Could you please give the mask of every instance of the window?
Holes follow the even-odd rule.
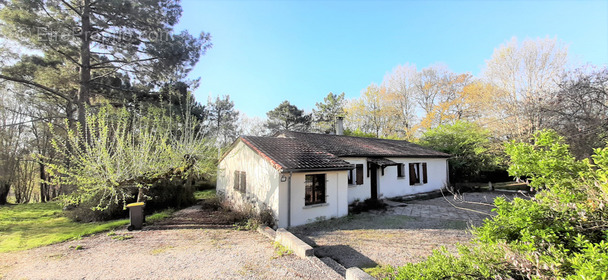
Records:
[[[305,175],[305,205],[321,204],[325,202],[325,174],[317,174],[313,175]]]
[[[362,185],[363,183],[363,175],[364,169],[363,164],[356,164],[356,184],[358,185]]]
[[[362,185],[363,183],[363,164],[356,164],[356,168],[353,170],[349,170],[348,177],[348,184],[351,185],[355,184],[358,185]]]
[[[246,191],[246,172],[242,171],[241,173],[240,171],[240,189],[239,187],[240,192],[245,193]]]
[[[410,185],[414,185],[422,183],[425,184],[428,182],[427,177],[427,164],[425,163],[410,163],[409,165]]]
[[[246,172],[242,171],[234,171],[234,190],[241,191],[239,192],[245,193],[246,191]]]
[[[398,170],[397,175],[400,179],[401,178],[405,177],[405,165],[403,163],[399,163],[397,166],[397,172]]]

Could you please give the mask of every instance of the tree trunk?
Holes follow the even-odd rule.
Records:
[[[145,192],[144,188],[139,187],[141,188],[138,189],[137,202],[145,202]]]
[[[39,163],[40,179],[40,202],[46,202],[50,200],[49,193],[49,189],[46,180],[45,168],[43,163]]]
[[[4,205],[7,204],[7,198],[10,188],[10,183],[8,183],[2,182],[4,183],[0,183],[0,205]]]
[[[77,102],[77,118],[82,130],[83,136],[82,141],[85,143],[81,143],[81,149],[85,146],[83,144],[89,142],[89,135],[86,123],[86,111],[85,113],[86,106],[89,102],[90,92],[91,70],[91,64],[90,60],[91,58],[90,47],[91,25],[90,16],[91,12],[90,7],[90,0],[83,0],[82,18],[81,16],[82,24],[80,38],[81,39],[80,52],[80,81]]]

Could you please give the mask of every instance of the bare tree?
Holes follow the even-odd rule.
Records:
[[[547,99],[550,92],[557,89],[568,59],[568,50],[561,42],[556,39],[547,38],[527,39],[520,43],[515,37],[495,50],[491,59],[486,61],[486,68],[483,74],[494,86],[503,91],[502,107],[497,109],[508,111],[511,117],[505,121],[505,125],[512,127],[511,136],[520,137],[528,135],[542,127],[544,119],[540,111],[542,105]]]
[[[243,113],[239,114],[239,131],[242,131],[244,135],[255,136],[266,136],[271,133],[266,126],[266,120],[256,116],[250,117]]]
[[[25,153],[23,137],[26,133],[26,125],[28,120],[24,113],[25,109],[25,105],[17,100],[6,84],[1,95],[0,93],[0,128],[0,205],[6,204],[9,191],[12,185],[16,182],[19,170],[20,160],[21,156]]]
[[[398,114],[395,121],[403,125],[403,135],[407,138],[413,137],[416,119],[416,100],[418,92],[417,86],[419,77],[417,71],[416,66],[411,64],[406,64],[404,65],[397,65],[390,74],[385,75],[382,86],[386,88],[389,94],[397,101],[396,104]]]
[[[417,95],[416,100],[418,104],[427,115],[432,113],[440,95],[442,90],[442,85],[445,81],[449,72],[446,66],[442,65],[433,65],[423,69],[418,74],[418,78],[415,80],[416,82]]]
[[[545,127],[557,130],[560,134],[564,135],[571,146],[572,152],[579,158],[586,158],[593,154],[593,149],[605,146],[608,139],[608,67],[599,69],[588,66],[568,72],[559,86],[559,90],[554,91],[542,108],[542,112],[547,120]]]

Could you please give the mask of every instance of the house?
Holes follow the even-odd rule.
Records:
[[[241,209],[252,208],[258,211],[266,210],[271,211],[278,227],[290,227],[304,224],[319,220],[348,215],[348,205],[356,201],[361,201],[371,198],[380,199],[438,190],[448,183],[448,154],[435,151],[406,141],[286,131],[267,137],[243,136],[236,140],[221,159],[218,167],[217,190],[219,195],[236,207]]]

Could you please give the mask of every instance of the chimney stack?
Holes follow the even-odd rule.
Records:
[[[336,118],[336,135],[343,135],[343,117],[340,116]]]

